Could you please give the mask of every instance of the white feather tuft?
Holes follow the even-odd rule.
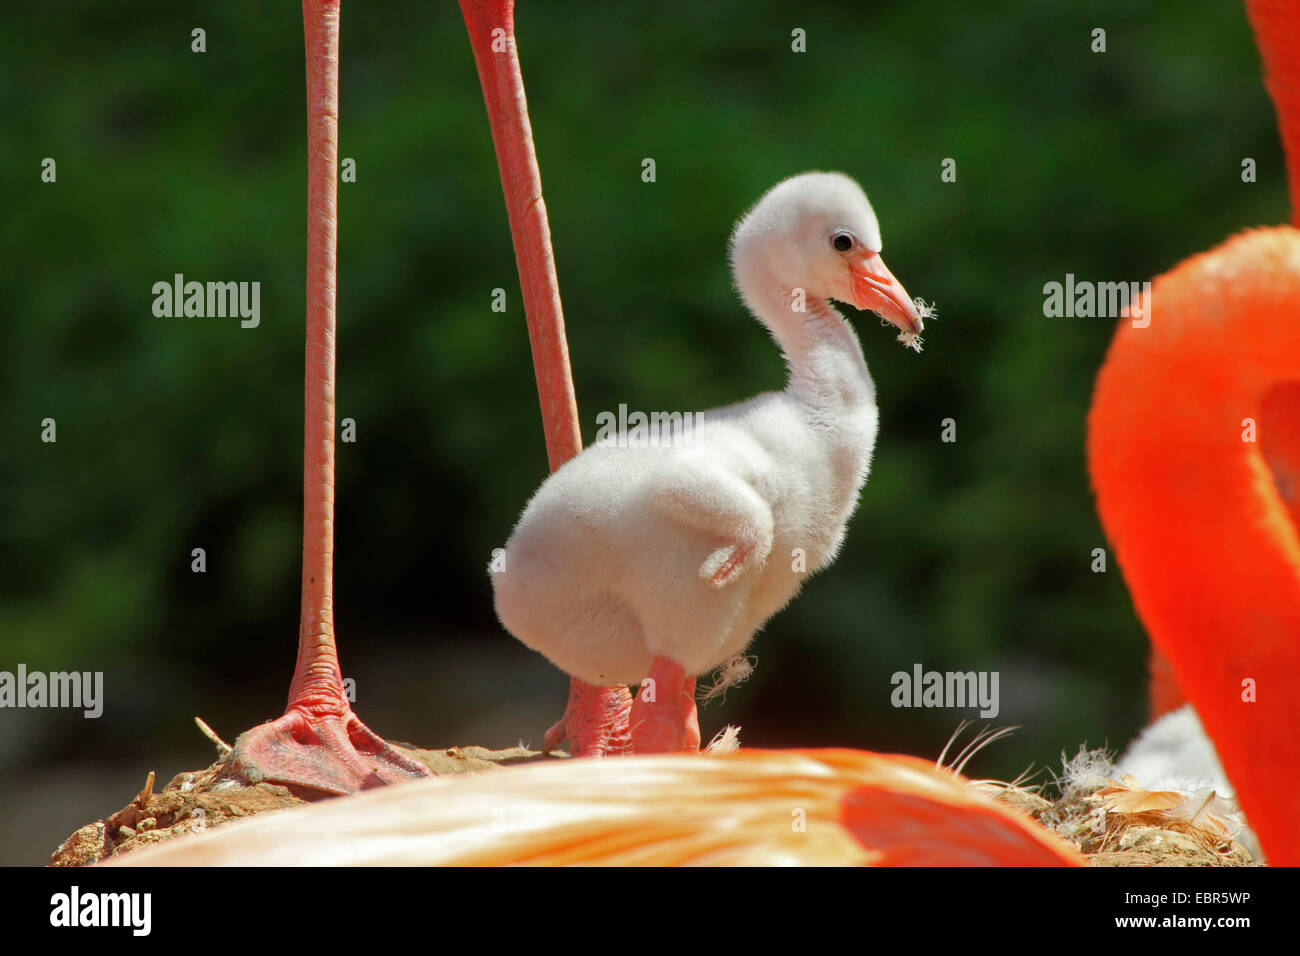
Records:
[[[740,727],[735,725],[726,725],[710,742],[706,748],[707,753],[715,755],[721,755],[734,753],[740,751]]]

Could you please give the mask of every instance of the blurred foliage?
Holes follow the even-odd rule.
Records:
[[[868,316],[858,326],[880,394],[882,427],[874,469],[840,560],[758,636],[756,677],[704,712],[705,733],[736,720],[752,745],[849,745],[935,755],[961,715],[889,708],[890,673],[911,668],[1000,670],[1003,722],[1026,725],[974,770],[1008,774],[1083,742],[1122,744],[1144,720],[1144,638],[1118,571],[1090,573],[1091,549],[1105,544],[1092,505],[1082,445],[1091,385],[1113,328],[1108,320],[1043,318],[1042,284],[1064,277],[1145,280],[1246,226],[1286,219],[1281,149],[1243,10],[1222,2],[798,3],[767,0],[604,6],[523,0],[517,28],[553,232],[585,439],[603,408],[712,408],[782,384],[781,359],[731,291],[724,251],[731,222],[771,183],[803,168],[841,168],[865,184],[881,217],[891,267],[912,293],[938,302],[940,317],[921,356],[904,350]],[[279,712],[294,655],[300,540],[305,161],[302,31],[298,4],[245,1],[17,4],[0,33],[0,161],[6,208],[0,231],[0,668],[106,670],[104,719],[19,722],[0,711],[0,753],[21,764],[186,747],[209,756],[187,719],[200,712],[228,735]],[[344,671],[437,648],[443,662],[486,653],[509,667],[408,674],[358,710],[378,731],[430,744],[514,744],[514,738],[464,739],[503,698],[545,684],[514,736],[534,741],[563,705],[563,683],[496,624],[485,567],[546,467],[509,232],[476,76],[455,3],[343,4],[341,155],[357,159],[358,181],[340,186],[339,415],[357,420],[357,443],[339,445],[336,591]],[[178,273],[192,279],[261,281],[261,328],[243,331],[235,319],[155,319],[151,286]],[[1240,182],[1244,156],[1258,159],[1259,183]],[[57,185],[39,182],[42,158],[57,159]],[[1107,29],[1108,53],[1090,53],[1090,30]],[[192,548],[207,549],[208,573],[190,573]],[[38,440],[45,417],[57,419],[57,445]],[[792,28],[807,30],[808,53],[790,52]],[[207,53],[189,52],[193,27],[207,30]],[[958,182],[940,182],[942,158],[957,159]],[[945,417],[958,420],[956,444],[938,441]],[[493,288],[508,290],[508,312],[490,311]],[[642,158],[656,159],[657,183],[640,181]]]

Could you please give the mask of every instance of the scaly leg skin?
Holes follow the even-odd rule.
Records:
[[[629,689],[625,686],[604,687],[588,684],[576,678],[571,678],[570,696],[563,717],[548,730],[544,738],[542,752],[550,753],[566,739],[570,739],[572,757],[602,756],[626,753],[630,742],[630,716],[633,704]]]
[[[638,693],[631,709],[631,752],[639,754],[656,753],[698,753],[701,741],[695,697],[696,677],[687,675],[683,667],[671,659],[660,657],[653,661],[648,680],[653,681]],[[646,699],[652,693],[653,700]]]
[[[230,758],[231,770],[248,783],[271,782],[326,794],[344,794],[432,774],[428,768],[400,753],[362,723],[351,709],[339,680],[337,687],[317,688],[297,694],[282,717],[247,730],[236,739]]]

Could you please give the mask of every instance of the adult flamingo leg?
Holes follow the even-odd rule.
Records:
[[[426,767],[402,755],[366,727],[351,709],[342,682],[332,618],[332,575],[334,496],[336,221],[339,28],[339,0],[303,0],[307,77],[309,165],[305,406],[304,529],[302,596],[298,656],[285,715],[251,729],[237,738],[231,756],[231,768],[250,782],[269,781],[332,794],[348,793],[408,778],[431,775]]]
[[[583,449],[549,229],[515,40],[512,0],[460,0],[483,92],[501,177],[518,269],[540,401],[549,467],[553,472]],[[626,687],[598,687],[573,678],[565,714],[545,735],[543,750],[548,752],[569,738],[573,756],[595,756],[624,752],[632,702]]]

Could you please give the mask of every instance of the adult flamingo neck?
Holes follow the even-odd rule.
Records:
[[[335,377],[339,23],[339,0],[303,0],[307,77],[308,135],[308,238],[307,253],[303,567],[298,660],[289,696],[290,706],[346,708],[335,640],[332,602],[335,449]]]
[[[1264,67],[1265,84],[1275,105],[1287,162],[1290,194],[1292,198],[1292,224],[1300,227],[1300,8],[1291,0],[1246,0],[1248,17],[1253,27]]]
[[[1294,813],[1294,788],[1300,784],[1300,701],[1293,692],[1300,667],[1300,540],[1292,516],[1300,487],[1286,476],[1293,467],[1300,474],[1300,393],[1289,385],[1300,381],[1300,231],[1288,227],[1250,231],[1187,261],[1156,281],[1144,308],[1150,324],[1143,329],[1123,322],[1100,373],[1089,419],[1088,451],[1098,510],[1138,611],[1154,645],[1166,656],[1186,697],[1195,705],[1272,863],[1300,864],[1300,817]]]

